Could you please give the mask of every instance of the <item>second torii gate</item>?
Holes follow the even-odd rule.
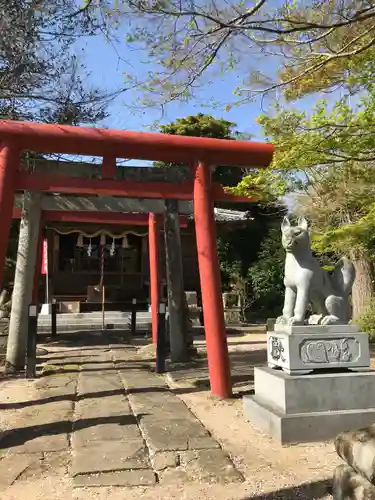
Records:
[[[157,340],[158,318],[158,306],[160,299],[160,277],[158,228],[162,223],[163,218],[161,214],[126,213],[109,211],[105,212],[89,211],[76,211],[46,210],[41,212],[41,226],[39,234],[38,249],[34,276],[33,295],[33,300],[36,300],[39,281],[40,269],[39,265],[42,259],[43,231],[43,226],[49,222],[78,223],[101,224],[118,226],[122,225],[141,226],[148,226],[149,254],[150,282],[151,313],[152,315],[152,339],[154,344]],[[22,219],[22,208],[13,208],[13,219]],[[188,220],[187,216],[180,216],[180,227],[186,228],[188,224]]]

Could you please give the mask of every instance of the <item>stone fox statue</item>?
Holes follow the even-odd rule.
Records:
[[[307,222],[305,218],[299,218],[297,226],[293,227],[288,218],[284,217],[281,227],[282,235],[282,244],[286,252],[284,283],[285,287],[285,295],[283,315],[277,318],[277,323],[292,325],[303,325],[309,304],[311,304],[313,315],[309,318],[309,323],[326,325],[333,324],[347,324],[349,320],[349,297],[355,277],[355,270],[351,261],[345,257],[338,261],[333,272],[330,274],[322,269],[311,251]]]

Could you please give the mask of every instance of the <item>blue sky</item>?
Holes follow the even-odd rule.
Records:
[[[160,110],[150,109],[145,112],[137,112],[129,109],[135,102],[135,93],[125,93],[111,103],[109,108],[110,116],[104,123],[106,127],[142,131],[148,131],[155,121],[161,119],[161,123],[167,123],[181,117],[200,112],[209,113],[218,118],[222,118],[237,123],[237,129],[242,132],[253,134],[255,140],[263,140],[261,129],[256,123],[256,119],[262,112],[266,112],[271,103],[264,103],[262,108],[260,99],[234,108],[227,112],[222,108],[210,108],[209,103],[213,100],[227,103],[234,100],[232,93],[234,88],[241,83],[243,75],[239,73],[240,67],[236,72],[228,73],[213,84],[204,86],[199,96],[199,101],[183,102],[174,102],[167,106],[163,117]],[[127,48],[124,35],[115,46],[107,42],[101,37],[94,37],[81,41],[76,47],[76,52],[85,62],[90,72],[88,83],[110,90],[115,90],[124,85],[124,72],[137,72],[147,59],[147,53],[140,51],[132,51]],[[275,59],[265,58],[260,63],[266,71],[275,66]],[[301,103],[306,110],[314,100],[310,98]]]

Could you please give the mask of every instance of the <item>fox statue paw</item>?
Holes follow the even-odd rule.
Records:
[[[340,319],[337,317],[333,315],[326,315],[321,321],[321,325],[335,325],[340,324]],[[341,324],[343,324],[342,322]]]
[[[317,325],[321,324],[322,320],[324,316],[321,314],[312,314],[309,318],[308,320],[308,324],[311,325]]]
[[[291,317],[288,321],[288,323],[287,324],[291,326],[299,326],[304,325],[304,320],[301,320],[294,317]]]
[[[303,320],[298,320],[294,317],[290,317],[290,318],[283,316],[279,316],[276,320],[276,324],[287,325],[291,326],[295,325],[296,326],[305,324]]]
[[[283,316],[278,316],[280,317],[277,317],[275,324],[279,324],[286,325],[288,324],[288,318],[287,318]]]

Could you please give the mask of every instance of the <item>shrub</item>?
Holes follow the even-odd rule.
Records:
[[[369,307],[365,313],[360,316],[356,322],[357,322],[360,327],[361,331],[368,333],[370,338],[370,342],[375,342],[375,299],[372,299]]]

